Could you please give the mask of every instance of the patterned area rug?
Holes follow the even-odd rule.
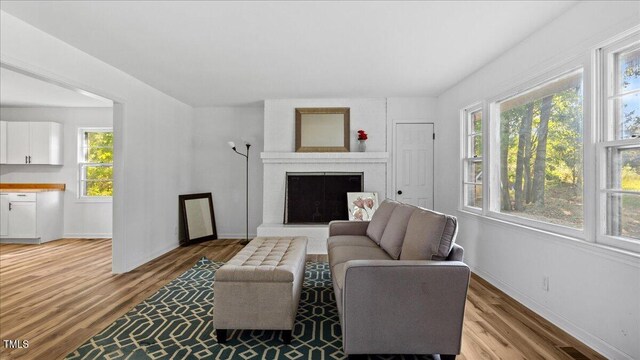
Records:
[[[202,257],[195,266],[171,282],[66,357],[69,359],[342,359],[347,358],[342,351],[341,330],[331,282],[328,263],[306,263],[305,279],[291,344],[282,345],[280,331],[266,331],[248,330],[230,332],[228,343],[221,345],[216,342],[212,323],[213,297],[212,285],[215,278],[215,271],[224,263],[214,262]],[[369,356],[370,359],[428,359],[431,357],[399,356]]]

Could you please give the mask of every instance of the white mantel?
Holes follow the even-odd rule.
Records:
[[[264,164],[273,163],[387,163],[389,158],[389,153],[385,152],[355,152],[333,153],[320,153],[316,152],[312,153],[290,152],[262,152],[261,157]]]

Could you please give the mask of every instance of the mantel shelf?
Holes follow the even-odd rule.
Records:
[[[297,152],[262,152],[261,157],[264,163],[384,163],[388,162],[389,156],[389,152],[354,152],[332,153],[311,152],[307,153]]]

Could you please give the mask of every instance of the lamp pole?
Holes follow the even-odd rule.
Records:
[[[245,239],[240,244],[246,245],[249,241],[248,231],[249,223],[249,195],[248,197],[249,189],[249,152],[251,144],[245,141],[246,150],[246,154],[243,154],[237,151],[236,147],[234,142],[228,142],[229,146],[231,147],[234,152],[244,157],[246,161],[246,174],[245,178],[246,182],[246,190],[245,194],[246,206],[246,227],[245,225],[246,234]]]

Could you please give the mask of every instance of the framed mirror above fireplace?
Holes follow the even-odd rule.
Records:
[[[296,132],[295,141],[295,152],[350,152],[350,108],[334,107],[332,108],[295,108],[295,128]]]
[[[363,192],[364,173],[360,172],[287,172],[286,177],[284,224],[326,224],[334,220],[348,220],[347,192]]]

